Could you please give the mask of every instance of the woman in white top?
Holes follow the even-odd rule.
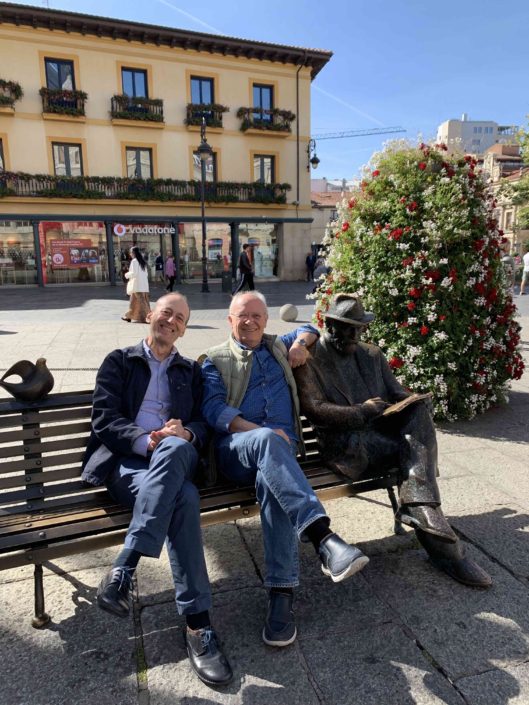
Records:
[[[529,246],[526,246],[526,251],[523,257],[523,271],[520,292],[521,295],[525,295],[525,288],[527,283],[529,279]]]
[[[147,323],[146,317],[150,311],[149,294],[148,271],[146,262],[138,246],[133,246],[130,251],[131,259],[129,270],[124,276],[128,280],[127,287],[127,292],[130,296],[129,310],[121,319],[128,322],[134,321],[143,323]]]

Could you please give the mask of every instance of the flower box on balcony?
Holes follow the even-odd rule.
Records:
[[[39,92],[42,98],[43,114],[53,114],[62,116],[77,117],[85,117],[85,102],[88,97],[85,92],[76,90],[50,89],[42,87]]]
[[[0,79],[0,112],[14,114],[14,105],[17,100],[21,99],[23,95],[23,91],[19,83],[13,81],[9,81],[4,79]]]
[[[125,95],[114,95],[111,100],[111,108],[110,113],[113,122],[121,124],[121,121],[138,121],[146,123],[164,123],[163,106],[163,99],[157,99],[133,97]]]
[[[186,107],[186,117],[184,121],[188,128],[200,128],[202,124],[202,119],[205,118],[206,126],[211,129],[222,129],[223,125],[223,113],[228,112],[229,108],[220,104],[212,103],[207,104],[189,103]]]
[[[266,109],[255,107],[247,108],[241,107],[237,112],[236,116],[242,120],[240,128],[241,131],[252,133],[259,132],[285,136],[291,133],[291,122],[296,118],[295,114],[288,110],[272,109]]]

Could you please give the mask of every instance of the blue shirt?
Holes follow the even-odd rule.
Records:
[[[291,395],[283,370],[265,345],[261,345],[253,351],[251,372],[247,390],[239,409],[227,405],[227,391],[221,376],[214,364],[207,358],[201,368],[205,387],[202,408],[202,412],[207,422],[219,434],[228,434],[230,424],[236,416],[242,416],[245,420],[263,427],[283,430],[293,442],[297,442]],[[318,331],[310,325],[303,325],[290,333],[279,337],[289,350],[292,344],[301,333],[308,332],[319,335]],[[240,343],[235,341],[242,348],[246,347]]]
[[[150,432],[161,429],[170,418],[171,399],[167,369],[176,353],[175,347],[168,357],[161,361],[157,360],[144,339],[143,347],[148,359],[151,376],[142,404],[134,421],[139,426],[145,430],[146,434],[139,437],[134,443],[132,448],[133,452],[143,456],[147,456],[147,450],[150,440]]]

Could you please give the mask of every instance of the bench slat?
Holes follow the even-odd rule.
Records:
[[[0,490],[16,487],[25,487],[33,485],[60,481],[65,479],[80,478],[80,471],[79,467],[68,467],[57,470],[49,470],[44,472],[30,473],[21,475],[11,476],[0,478]]]
[[[54,452],[62,450],[79,449],[85,450],[89,436],[82,436],[80,437],[68,437],[58,440],[44,442],[37,445],[29,443],[12,446],[7,446],[0,449],[0,458],[13,458],[17,456],[21,456],[25,453],[29,454],[38,452],[40,454],[50,452]],[[56,432],[54,435],[58,435]]]
[[[52,457],[48,456],[33,458],[29,458],[22,460],[16,460],[9,463],[6,467],[2,466],[1,473],[27,472],[32,470],[37,471],[40,469],[75,463],[81,463],[85,453],[84,449],[74,453],[70,453],[58,454]],[[41,446],[35,446],[35,453],[37,453]]]

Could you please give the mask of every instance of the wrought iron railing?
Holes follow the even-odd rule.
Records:
[[[257,129],[266,131],[285,132],[291,132],[291,123],[296,118],[295,114],[288,110],[272,109],[265,109],[257,107],[253,107],[247,108],[241,107],[237,112],[236,116],[242,120],[240,129],[244,132],[249,129]]]
[[[39,92],[42,98],[42,103],[43,113],[53,113],[70,115],[75,116],[85,116],[85,102],[88,97],[85,92],[76,90],[61,90],[41,88]]]
[[[206,127],[223,128],[223,113],[230,111],[227,107],[222,105],[213,103],[209,104],[204,104],[188,103],[186,109],[186,113],[185,124],[189,126],[200,126],[202,123],[202,119],[205,118],[206,123]]]
[[[157,122],[163,122],[164,118],[163,111],[163,100],[146,98],[132,97],[125,95],[114,95],[111,100],[111,118],[118,119],[139,120]]]
[[[110,199],[129,200],[182,201],[200,201],[200,181],[193,180],[189,181],[166,179],[144,179],[135,178],[82,176],[76,177],[41,175],[34,175],[22,173],[5,172],[0,174],[0,197],[17,196],[43,198]],[[236,182],[206,182],[205,187],[205,200],[209,202],[228,203],[239,202],[244,203],[281,204],[286,203],[286,194],[291,188],[290,184],[271,184]]]

